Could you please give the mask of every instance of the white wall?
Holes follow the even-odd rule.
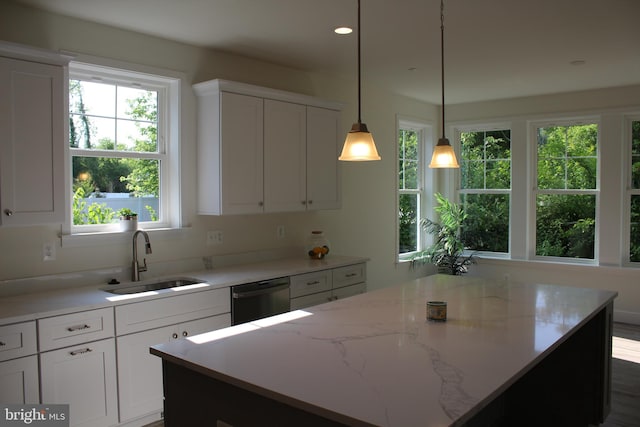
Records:
[[[147,256],[151,271],[168,261],[298,246],[303,246],[308,233],[314,229],[324,229],[331,243],[333,253],[369,257],[368,281],[370,290],[399,282],[412,275],[406,265],[395,268],[395,117],[397,113],[433,120],[437,111],[434,107],[379,91],[375,85],[363,87],[363,117],[374,134],[383,158],[382,162],[341,164],[343,184],[343,209],[316,213],[276,214],[226,217],[195,216],[196,151],[195,146],[195,97],[191,89],[193,83],[218,78],[233,80],[301,93],[346,103],[342,123],[345,136],[357,116],[355,81],[346,81],[321,75],[315,75],[237,56],[199,48],[48,13],[7,2],[0,2],[0,39],[55,50],[61,50],[176,71],[184,74],[182,116],[182,145],[183,184],[185,231],[152,238],[153,254]],[[4,280],[117,267],[129,267],[131,260],[131,245],[129,241],[110,240],[91,246],[56,246],[56,261],[42,262],[42,244],[52,241],[58,242],[59,225],[16,228],[0,228],[0,281]],[[207,248],[204,236],[207,230],[223,230],[224,244]],[[276,225],[286,225],[286,239],[276,240]]]

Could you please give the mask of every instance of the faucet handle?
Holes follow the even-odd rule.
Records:
[[[143,265],[139,267],[138,266],[138,271],[141,272],[146,272],[147,270],[146,258],[144,258],[143,261]]]

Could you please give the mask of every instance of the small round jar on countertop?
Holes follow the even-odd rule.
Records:
[[[312,231],[308,239],[307,248],[307,253],[310,258],[315,259],[323,259],[329,252],[329,243],[322,231]]]
[[[444,301],[427,301],[426,306],[427,320],[444,322],[447,318],[447,303]]]

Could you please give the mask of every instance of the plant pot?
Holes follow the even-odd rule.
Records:
[[[138,226],[138,221],[137,216],[120,216],[120,220],[119,224],[121,232],[122,231],[133,231],[137,230]]]

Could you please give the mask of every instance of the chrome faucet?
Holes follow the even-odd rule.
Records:
[[[133,235],[133,251],[132,274],[132,281],[140,281],[140,272],[144,272],[147,271],[146,258],[143,259],[143,266],[139,266],[137,252],[137,239],[139,234],[143,234],[145,241],[145,253],[151,255],[152,251],[148,234],[142,230],[137,230]]]

